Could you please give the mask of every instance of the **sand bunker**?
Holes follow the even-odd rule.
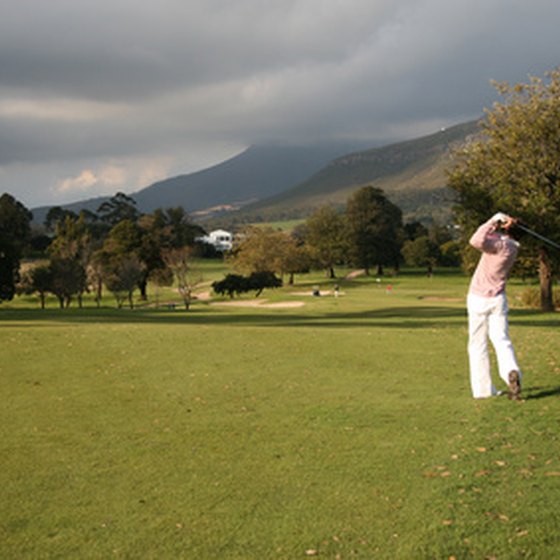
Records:
[[[306,304],[300,301],[268,303],[268,300],[264,299],[252,299],[250,300],[237,300],[229,301],[211,302],[210,305],[215,306],[242,307],[253,307],[273,309],[279,309],[296,308],[304,306]]]

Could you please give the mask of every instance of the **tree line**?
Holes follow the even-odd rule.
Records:
[[[9,194],[0,196],[0,301],[11,300],[16,293],[37,294],[43,308],[48,294],[56,296],[62,309],[75,300],[80,307],[85,293],[92,293],[100,306],[104,288],[113,294],[119,308],[127,304],[133,308],[133,294],[138,289],[141,300],[146,300],[148,282],[160,285],[176,285],[187,310],[191,304],[194,280],[191,263],[194,256],[216,256],[211,247],[197,240],[206,233],[201,226],[193,223],[182,207],[155,210],[152,214],[140,214],[132,197],[119,192],[93,212],[84,210],[77,214],[59,207],[50,208],[45,220],[47,240],[31,236],[31,212]],[[440,245],[452,242],[445,228],[428,230],[419,223],[403,225],[401,210],[388,200],[380,189],[368,186],[358,190],[349,198],[345,210],[326,205],[319,208],[302,224],[289,233],[265,227],[247,227],[239,233],[233,251],[226,257],[236,270],[246,275],[233,275],[215,286],[217,292],[231,295],[254,289],[258,294],[266,287],[276,287],[285,274],[291,284],[295,274],[323,268],[332,279],[337,265],[349,265],[363,268],[367,275],[374,266],[379,275],[387,265],[397,269],[402,261],[429,269],[436,264],[458,264],[449,260],[449,250],[444,258]],[[43,249],[48,262],[32,267],[22,275],[19,262],[31,245]]]
[[[236,271],[249,275],[258,272],[273,272],[281,278],[286,277],[289,284],[293,283],[295,275],[322,268],[328,278],[336,278],[335,268],[339,266],[362,268],[367,276],[373,269],[376,275],[382,275],[387,267],[397,271],[403,262],[412,266],[425,267],[428,274],[432,273],[434,265],[455,266],[460,264],[459,246],[448,227],[434,225],[429,228],[418,222],[403,224],[401,210],[386,197],[381,189],[366,185],[349,197],[343,210],[332,205],[324,205],[315,210],[306,221],[288,233],[268,227],[249,226],[242,231],[235,246],[228,258]],[[233,286],[233,274],[228,285]]]

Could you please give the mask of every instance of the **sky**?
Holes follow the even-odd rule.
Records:
[[[559,0],[94,0],[0,0],[0,194],[6,191],[28,207],[63,204],[120,191],[132,193],[162,179],[203,169],[238,154],[250,145],[267,143],[304,144],[327,141],[367,139],[376,144],[409,139],[481,116],[499,98],[491,81],[525,82],[560,65]]]

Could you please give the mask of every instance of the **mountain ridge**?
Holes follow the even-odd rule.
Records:
[[[222,227],[255,221],[268,221],[307,217],[316,207],[328,203],[342,207],[350,195],[361,186],[370,185],[381,188],[389,199],[402,208],[405,220],[444,221],[450,219],[453,193],[447,188],[445,171],[450,162],[450,150],[477,132],[477,121],[470,121],[449,127],[428,135],[375,147],[372,142],[360,141],[301,146],[293,145],[271,145],[251,146],[239,154],[206,169],[161,180],[131,194],[141,212],[150,212],[158,208],[181,206],[195,219],[208,221],[210,225],[219,221]],[[99,197],[61,206],[66,209],[76,212],[84,208],[95,212],[101,203],[110,197]],[[35,222],[42,222],[50,206],[32,209]]]
[[[335,159],[309,178],[291,188],[267,199],[246,206],[236,213],[239,220],[255,218],[263,220],[303,217],[321,204],[343,205],[352,192],[365,185],[379,186],[390,199],[402,209],[406,218],[428,221],[435,219],[448,219],[451,211],[451,191],[447,188],[445,171],[450,162],[451,149],[465,141],[478,130],[477,121],[469,121],[439,131],[432,134],[363,151],[350,153]]]

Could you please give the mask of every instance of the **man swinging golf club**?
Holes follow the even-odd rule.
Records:
[[[470,244],[482,253],[469,287],[467,302],[469,321],[469,338],[468,349],[471,387],[474,398],[486,398],[499,394],[492,382],[488,346],[489,337],[495,349],[500,376],[508,386],[508,395],[511,400],[521,400],[521,374],[508,331],[508,307],[505,290],[507,280],[518,253],[519,244],[514,237],[518,237],[517,219],[500,212],[479,227],[470,240]]]

